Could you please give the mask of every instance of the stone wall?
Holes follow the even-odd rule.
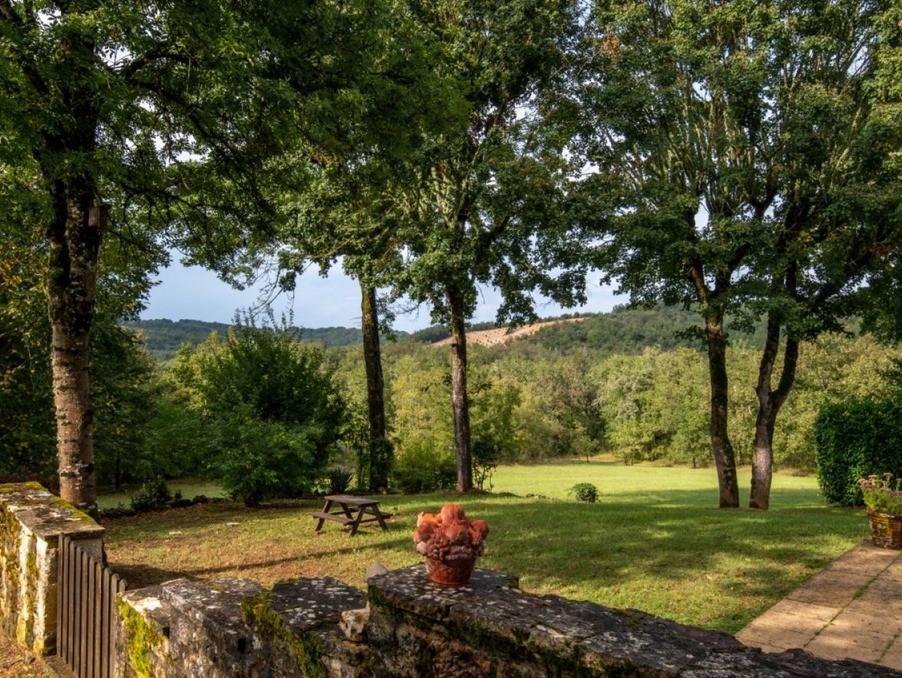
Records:
[[[67,535],[80,541],[80,546],[90,554],[99,558],[102,552],[104,530],[89,517],[53,495],[36,483],[0,485],[0,628],[23,645],[40,654],[48,654],[54,652],[56,639],[57,557],[59,535]]]
[[[595,604],[523,593],[511,577],[477,569],[469,586],[448,589],[429,583],[422,565],[371,577],[367,594],[331,578],[297,580],[266,590],[244,580],[224,579],[207,585],[182,579],[122,595],[121,603],[128,655],[128,676],[331,676],[345,678],[368,676],[705,676],[725,675],[850,677],[855,676],[900,676],[900,672],[855,661],[834,662],[818,659],[799,650],[772,655],[745,646],[728,634],[691,628],[635,611],[616,611]]]

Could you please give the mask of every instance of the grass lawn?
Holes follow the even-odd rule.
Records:
[[[771,511],[718,510],[715,470],[630,466],[595,461],[498,468],[493,494],[459,498],[455,495],[385,496],[381,507],[395,514],[387,533],[367,525],[351,539],[337,523],[329,523],[316,535],[310,512],[320,508],[320,502],[287,502],[252,510],[233,503],[218,503],[106,521],[109,562],[134,585],[154,583],[181,576],[205,579],[237,575],[268,585],[287,578],[330,575],[362,588],[365,569],[376,560],[394,568],[421,562],[410,540],[418,511],[437,511],[447,500],[462,504],[469,515],[487,520],[491,530],[480,566],[519,575],[524,590],[592,601],[616,608],[636,608],[689,624],[735,632],[833,559],[868,535],[863,511],[825,507],[813,477],[775,476]],[[591,482],[600,489],[596,504],[579,503],[567,496],[567,488],[578,482]],[[747,473],[740,478],[747,495]]]

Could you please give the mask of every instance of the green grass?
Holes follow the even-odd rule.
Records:
[[[198,495],[203,495],[209,498],[218,498],[227,496],[219,484],[214,481],[193,479],[180,479],[166,482],[172,494],[179,490],[184,498],[190,499]],[[112,489],[102,490],[98,497],[98,506],[102,509],[116,508],[121,506],[127,508],[131,506],[131,497],[140,489],[140,485],[129,485],[117,491]]]
[[[210,579],[222,576],[243,576],[267,585],[291,577],[331,575],[363,587],[363,572],[376,560],[393,568],[420,562],[411,539],[418,511],[437,511],[447,500],[461,503],[469,515],[487,520],[491,530],[480,566],[519,575],[524,590],[592,601],[613,607],[637,608],[685,623],[735,632],[868,534],[862,512],[824,506],[813,478],[776,475],[770,512],[716,509],[716,478],[713,470],[618,465],[600,461],[500,467],[494,479],[494,494],[463,497],[453,495],[395,496],[383,498],[382,507],[395,515],[386,534],[370,526],[351,539],[337,524],[330,523],[317,535],[309,512],[319,508],[319,502],[288,502],[250,511],[230,502],[107,521],[110,564],[134,582],[153,583],[180,576]],[[599,488],[599,501],[592,505],[569,499],[566,489],[578,482],[591,482]]]

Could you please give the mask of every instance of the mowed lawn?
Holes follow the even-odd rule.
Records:
[[[251,510],[229,501],[106,521],[109,563],[134,585],[156,583],[178,577],[206,579],[228,576],[250,578],[268,586],[282,579],[330,575],[363,588],[366,567],[378,560],[392,569],[420,562],[411,539],[418,511],[436,511],[449,500],[463,505],[468,515],[486,520],[491,530],[480,566],[518,575],[525,591],[589,600],[615,608],[636,608],[689,624],[735,632],[829,562],[867,536],[865,512],[825,506],[813,477],[775,476],[771,511],[718,510],[715,471],[584,462],[500,467],[495,475],[493,494],[461,497],[451,494],[383,497],[382,508],[394,514],[387,533],[370,524],[351,538],[338,523],[329,523],[316,535],[311,512],[320,508],[320,502],[286,502]],[[568,496],[567,489],[579,481],[597,485],[600,499],[594,504],[580,503]],[[748,473],[740,478],[747,502]]]

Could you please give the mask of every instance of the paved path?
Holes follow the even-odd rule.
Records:
[[[881,549],[863,541],[736,634],[741,642],[771,652],[800,648],[822,658],[832,659],[853,658],[902,670],[902,551]]]

